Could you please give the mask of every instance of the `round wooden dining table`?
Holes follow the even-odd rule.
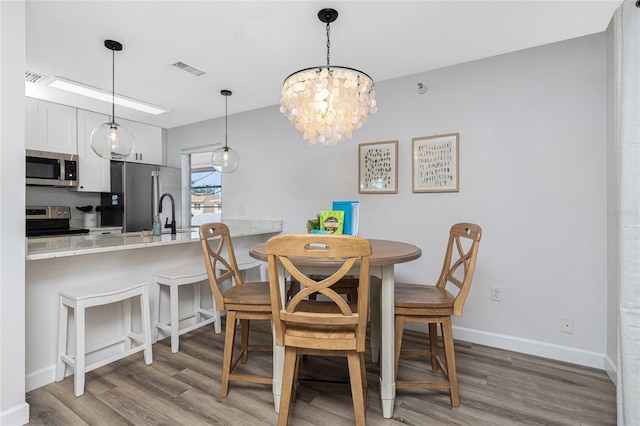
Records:
[[[370,340],[372,359],[374,363],[380,360],[380,391],[383,416],[388,419],[393,415],[395,395],[394,328],[394,265],[414,260],[420,257],[422,253],[420,248],[408,243],[388,240],[368,239],[372,249],[372,253],[370,257],[370,275],[380,280],[371,280],[370,294],[371,326]],[[274,403],[277,411],[279,406],[284,362],[284,347],[277,346],[274,341],[273,362],[273,387]],[[328,259],[306,259],[295,262],[298,267],[303,267],[306,273],[322,274],[327,272],[327,268],[336,268],[342,266],[342,262]],[[267,262],[266,243],[260,243],[253,246],[250,252],[250,257]]]

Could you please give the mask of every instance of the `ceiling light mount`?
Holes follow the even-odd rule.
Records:
[[[353,130],[360,128],[366,121],[368,115],[377,112],[373,79],[368,74],[353,68],[330,65],[330,24],[338,18],[338,12],[334,9],[326,8],[319,11],[317,16],[321,22],[326,23],[327,45],[327,65],[307,68],[294,72],[285,79],[282,90],[281,110],[311,144],[334,145],[352,137]]]
[[[217,149],[212,153],[211,162],[215,170],[221,173],[232,173],[236,171],[239,165],[239,156],[236,151],[228,147],[227,139],[228,117],[228,97],[232,95],[232,91],[224,89],[220,92],[225,98],[225,146]]]
[[[338,13],[335,9],[329,8],[323,8],[325,9],[321,9],[318,13],[318,17],[320,21],[328,24],[333,22],[336,21],[337,17],[338,17]]]
[[[104,43],[105,47],[115,52],[116,51],[122,51],[123,47],[122,44],[116,41],[112,40],[105,40]]]
[[[121,43],[113,40],[104,40],[104,46],[112,52],[112,113],[110,121],[102,124],[93,129],[90,136],[91,147],[96,154],[102,158],[116,160],[123,160],[129,157],[133,153],[135,146],[133,133],[115,121],[115,51],[121,51],[123,47]]]

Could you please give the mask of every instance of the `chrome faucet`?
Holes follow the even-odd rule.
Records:
[[[166,222],[164,226],[166,228],[171,228],[171,234],[174,235],[176,234],[175,208],[175,201],[172,195],[167,192],[160,197],[158,209],[158,213],[162,213],[162,206],[164,198],[168,196],[171,202],[171,224],[169,224],[169,219],[167,216]]]

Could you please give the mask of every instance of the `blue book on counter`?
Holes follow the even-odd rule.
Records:
[[[333,201],[332,210],[340,210],[344,211],[344,218],[343,233],[346,235],[358,235],[359,221],[359,201]]]

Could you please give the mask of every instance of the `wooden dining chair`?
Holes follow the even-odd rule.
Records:
[[[359,281],[358,277],[348,276],[342,279],[331,288],[336,292],[336,293],[346,295],[348,302],[352,302],[357,303],[358,299],[358,293]],[[319,281],[327,277],[326,276],[320,275],[310,275],[309,277],[316,281]],[[316,294],[310,294],[309,297],[310,300],[316,300]]]
[[[269,268],[273,324],[277,345],[285,347],[285,355],[278,423],[285,426],[288,420],[290,405],[295,392],[300,355],[347,356],[356,425],[365,425],[366,375],[364,359],[368,307],[370,243],[361,237],[340,235],[304,234],[290,234],[271,237],[266,246]],[[344,261],[336,272],[317,281],[302,272],[297,265],[303,264],[305,259],[339,258]],[[348,302],[332,289],[354,266],[359,259],[358,288],[359,296],[357,304]],[[288,302],[283,302],[281,287],[285,275],[289,275],[302,284]],[[309,300],[309,296],[319,293],[326,297],[321,300]]]
[[[237,374],[232,373],[238,363],[246,363],[249,351],[272,351],[272,345],[249,345],[250,320],[266,320],[271,321],[271,301],[268,282],[258,282],[244,283],[238,267],[229,229],[224,223],[207,223],[200,226],[199,233],[209,282],[215,301],[217,311],[226,310],[226,327],[221,384],[221,397],[227,397],[229,389],[229,385],[231,381],[267,384],[272,384],[272,377]],[[233,357],[237,320],[240,320],[242,332],[241,341],[241,352],[234,361]],[[225,290],[220,286],[227,281],[236,284]]]
[[[418,389],[422,388],[437,389],[449,389],[451,404],[455,407],[459,406],[459,399],[451,319],[452,315],[461,316],[473,277],[478,249],[482,231],[480,226],[468,223],[459,223],[451,227],[442,271],[436,285],[396,284],[395,291],[395,370],[397,378],[400,354],[430,357],[432,370],[441,370],[445,377],[444,381],[396,380],[396,389]],[[429,350],[401,350],[404,326],[406,322],[428,323],[429,335]],[[438,354],[438,342],[437,327],[440,323],[445,359],[444,364]],[[455,295],[449,292],[447,286],[457,290]]]

